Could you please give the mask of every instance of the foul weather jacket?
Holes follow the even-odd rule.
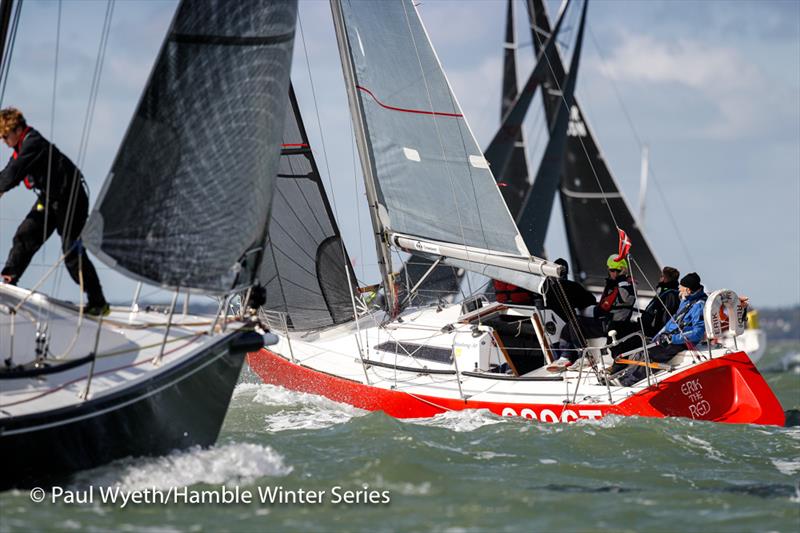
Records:
[[[24,182],[25,186],[36,191],[42,204],[49,202],[52,209],[66,208],[71,194],[78,194],[82,175],[72,161],[33,128],[27,128],[22,139],[18,144],[6,167],[0,173],[0,193],[4,193]],[[50,176],[48,185],[48,171]]]
[[[688,296],[681,302],[675,315],[663,328],[658,335],[665,334],[670,335],[670,344],[698,344],[705,338],[705,326],[703,314],[705,303],[707,299],[707,295],[701,287],[698,291]]]

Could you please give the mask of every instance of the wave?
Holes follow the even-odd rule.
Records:
[[[194,447],[187,450],[174,452],[166,456],[154,458],[128,458],[77,475],[73,480],[77,485],[118,486],[128,490],[142,490],[150,488],[165,489],[172,487],[188,486],[200,483],[235,485],[251,483],[262,477],[286,476],[294,469],[286,464],[283,457],[270,447],[252,443],[233,443],[209,448]]]
[[[264,416],[265,425],[263,429],[271,433],[295,430],[307,430],[322,429],[348,422],[353,418],[365,415],[369,412],[344,403],[340,403],[318,395],[294,391],[271,384],[240,383],[234,391],[234,403],[239,406],[255,404],[269,408],[279,408],[279,410],[269,409]]]

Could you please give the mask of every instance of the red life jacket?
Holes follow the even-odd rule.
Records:
[[[31,127],[27,126],[22,133],[16,145],[12,156],[15,161],[18,157],[18,154],[21,149],[22,144],[28,132],[30,131]],[[27,189],[33,189],[33,183],[30,176],[26,176],[23,181]]]
[[[532,293],[529,291],[512,284],[493,279],[493,284],[496,296],[496,301],[502,303],[527,304],[532,304]]]

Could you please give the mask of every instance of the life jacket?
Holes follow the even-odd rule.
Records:
[[[495,291],[496,301],[502,303],[527,304],[532,304],[532,293],[529,291],[512,284],[493,279],[493,284]]]
[[[16,160],[21,150],[22,144],[26,136],[31,129],[31,127],[27,126],[22,133],[15,147],[12,157]],[[27,189],[33,189],[33,182],[30,176],[26,176],[23,181]]]

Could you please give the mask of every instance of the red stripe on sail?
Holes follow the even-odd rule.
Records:
[[[382,102],[369,90],[361,86],[356,85],[356,88],[370,95],[377,104],[386,109],[400,112],[448,117],[463,118],[462,114],[443,112],[418,110],[403,108],[387,105]]]
[[[304,143],[289,143],[285,144],[282,144],[281,147],[284,148],[289,148],[293,147],[306,148],[308,147],[308,144]]]

